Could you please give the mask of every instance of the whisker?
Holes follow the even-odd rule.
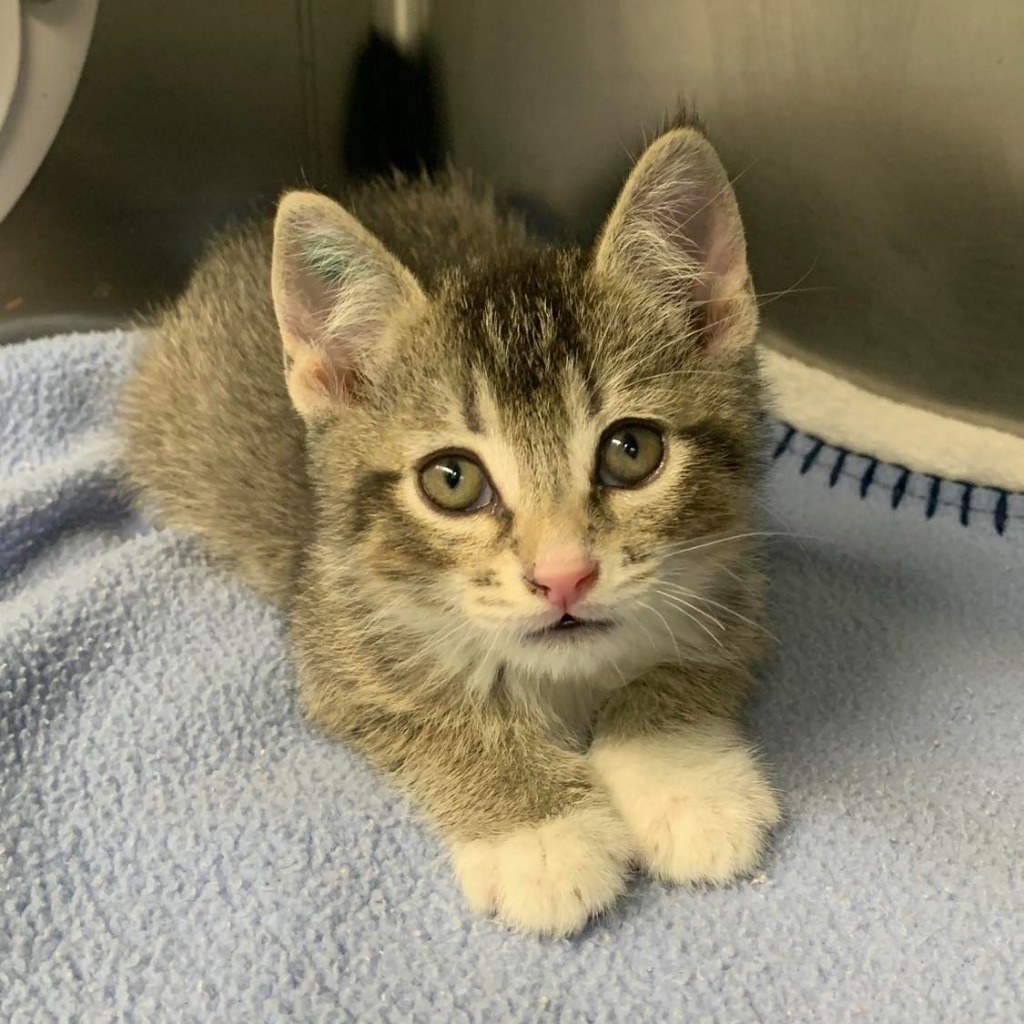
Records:
[[[692,543],[677,550],[673,550],[662,554],[662,558],[673,557],[720,544],[755,537],[785,537],[811,539],[817,539],[810,535],[805,535],[787,531],[750,531],[710,540],[699,543]]]
[[[682,614],[703,630],[719,647],[723,647],[721,639],[708,628],[701,620],[681,606],[673,605]]]
[[[674,634],[671,629],[667,620],[664,616],[653,607],[643,602],[637,602],[640,606],[645,608],[659,617],[664,625],[669,636],[672,641],[675,650],[678,663],[681,665],[683,661],[681,652],[679,648]]]
[[[722,610],[772,638],[778,640],[763,624],[749,618],[730,606],[693,591],[685,589],[674,583],[662,580],[661,585],[670,587],[680,592],[687,597],[691,597],[696,601],[705,603]]]
[[[636,615],[629,615],[627,617],[637,624],[643,631],[647,637],[650,644],[651,644],[652,650],[656,651],[657,648],[652,635],[647,629],[641,618]]]
[[[747,586],[749,581],[745,579],[737,572],[729,566],[723,563],[715,563],[715,570],[718,571],[724,572],[743,587]]]
[[[800,276],[791,288],[785,289],[777,293],[767,302],[760,304],[761,308],[798,291],[806,292],[817,291],[829,291],[834,289],[829,286],[813,286],[803,289],[798,289],[798,286],[809,277],[816,267],[818,262],[819,257],[816,255],[808,269]]]
[[[425,646],[418,649],[413,655],[413,659],[416,660],[423,656],[431,653],[447,641],[455,637],[460,633],[465,633],[469,631],[470,624],[464,621],[456,623],[456,625],[441,635],[433,637]]]
[[[754,167],[759,158],[754,158],[741,170],[707,200],[704,204],[694,211],[676,228],[670,233],[670,237],[678,233],[682,234],[691,221],[702,213],[720,198]]]
[[[355,640],[362,641],[376,633],[382,621],[403,602],[403,597],[397,597],[384,605],[371,615],[361,621],[360,627],[354,634]]]
[[[621,670],[618,666],[613,660],[607,663],[614,669],[616,673],[619,677],[624,687],[626,684],[626,680],[624,675]]]
[[[737,378],[738,376],[734,371],[709,369],[688,369],[682,366],[677,369],[651,375],[637,379],[629,379],[628,383],[632,388],[655,381],[668,378],[680,378],[684,380],[694,377],[712,377],[710,376]]]
[[[834,291],[836,287],[827,285],[798,287],[800,281],[805,280],[813,268],[804,273],[792,287],[772,291],[756,292],[752,293],[755,299],[769,299],[773,301],[790,294],[826,291]],[[689,304],[695,306],[712,304],[718,300],[713,299],[691,299]]]
[[[690,609],[696,613],[704,616],[716,625],[724,632],[726,628],[719,619],[710,613],[687,601],[682,597],[660,590],[655,591],[665,600]]]

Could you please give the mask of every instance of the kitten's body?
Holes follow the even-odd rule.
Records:
[[[670,261],[678,230],[723,203],[721,190],[673,224],[649,265],[635,262],[652,235],[634,231],[638,207],[673,182],[645,184],[639,169],[595,254],[549,249],[530,239],[521,224],[457,182],[377,184],[348,199],[362,227],[325,200],[301,197],[281,206],[274,249],[265,226],[242,228],[214,245],[180,302],[158,320],[125,395],[128,475],[168,522],[197,531],[260,592],[287,608],[304,702],[312,719],[396,776],[446,836],[470,903],[530,930],[565,934],[615,899],[630,859],[659,876],[682,881],[723,880],[752,868],[778,811],[734,724],[759,638],[760,577],[747,535],[759,437],[759,385],[750,339],[755,321],[730,206],[723,206],[708,258],[738,244],[742,270],[713,268],[729,288],[716,293],[691,267],[681,279],[709,296],[687,306],[674,296],[680,280]],[[658,424],[666,449],[662,467],[636,490],[605,487],[590,477],[608,425],[640,419]],[[479,460],[496,489],[491,503],[475,514],[439,513],[417,489],[417,468],[439,448]],[[579,642],[546,629],[551,592],[533,572],[552,553],[588,551],[596,581],[573,607],[588,623]],[[677,164],[707,156],[686,132],[668,137]]]

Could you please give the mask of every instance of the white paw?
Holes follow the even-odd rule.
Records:
[[[533,933],[562,937],[580,930],[592,916],[608,908],[623,891],[628,862],[633,854],[631,838],[620,817],[608,807],[580,809],[495,839],[453,844],[452,855],[455,870],[471,907],[479,913],[493,914],[512,927]]]
[[[734,728],[724,723],[672,734],[620,742],[598,740],[591,752],[591,761],[635,839],[644,869],[657,878],[680,883],[703,882],[721,883],[753,872],[761,861],[769,831],[780,819],[778,803],[749,748]]]

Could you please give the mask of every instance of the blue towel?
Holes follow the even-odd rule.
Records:
[[[1024,498],[908,474],[781,429],[764,497],[772,530],[773,626],[780,645],[766,667],[750,721],[786,799],[787,816],[762,875],[722,890],[689,892],[637,879],[619,910],[571,941],[521,938],[468,913],[436,841],[392,788],[357,756],[309,731],[296,706],[281,616],[208,562],[193,538],[147,525],[118,495],[113,401],[135,338],[112,332],[41,340],[0,350],[0,1019],[7,1021],[469,1021],[928,1022],[1020,1022],[1024,1013]]]

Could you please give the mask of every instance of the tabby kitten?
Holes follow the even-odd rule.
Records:
[[[616,901],[632,863],[658,878],[683,883],[724,882],[755,869],[778,813],[775,798],[736,722],[761,630],[752,491],[758,474],[760,389],[753,339],[757,320],[735,195],[713,148],[697,130],[679,127],[657,138],[636,165],[592,252],[549,248],[530,238],[521,223],[457,181],[378,183],[352,195],[348,211],[323,196],[297,191],[282,198],[273,231],[254,225],[219,240],[200,266],[182,299],[156,322],[123,397],[127,468],[131,482],[168,522],[195,530],[254,587],[287,609],[304,706],[314,723],[360,750],[416,800],[442,834],[470,906],[529,932],[566,936]]]

